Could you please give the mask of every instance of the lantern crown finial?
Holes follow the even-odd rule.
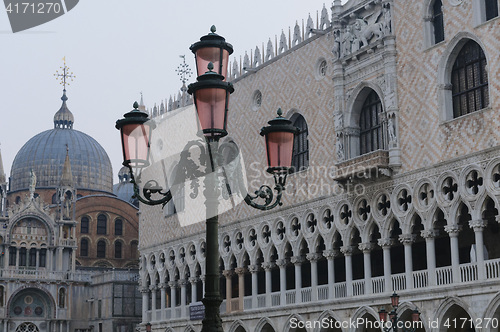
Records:
[[[210,29],[211,33],[215,33],[216,31],[216,26],[214,25],[212,25]]]
[[[282,111],[280,107],[277,111],[277,113],[278,117],[282,117],[283,112]]]
[[[208,72],[212,72],[214,68],[214,64],[211,62],[209,62],[207,66],[207,69],[210,71]]]
[[[135,109],[138,109],[139,107],[139,105],[137,101],[135,101],[133,105],[134,110]]]

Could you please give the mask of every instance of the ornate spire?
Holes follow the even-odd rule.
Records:
[[[73,187],[73,178],[71,169],[71,165],[69,157],[69,149],[67,143],[66,145],[66,156],[64,164],[60,183],[60,187]]]
[[[54,128],[68,129],[72,129],[74,121],[74,117],[68,108],[66,104],[67,99],[66,92],[66,85],[70,85],[67,79],[71,79],[72,82],[76,77],[73,72],[69,72],[69,67],[67,67],[65,61],[65,57],[63,58],[64,66],[59,68],[62,70],[62,74],[57,71],[55,75],[56,79],[60,80],[60,84],[63,85],[63,96],[60,98],[63,102],[61,107],[58,112],[54,115]]]
[[[0,149],[0,185],[6,182],[6,176],[4,170],[2,158],[1,151]]]

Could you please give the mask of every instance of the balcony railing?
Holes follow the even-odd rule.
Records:
[[[285,303],[281,302],[282,296],[280,291],[269,294],[259,294],[255,296],[246,296],[241,303],[239,298],[232,299],[229,303],[232,312],[258,310],[267,307],[275,307],[283,305],[291,305],[316,301],[323,302],[350,296],[356,297],[371,294],[389,293],[411,289],[420,289],[428,287],[437,287],[454,283],[452,266],[448,266],[435,269],[433,274],[426,270],[415,271],[411,274],[410,285],[408,285],[407,275],[403,273],[392,275],[387,278],[383,276],[370,278],[371,288],[367,288],[367,281],[363,279],[336,283],[332,285],[327,284],[303,288],[299,290],[292,289],[284,292]],[[479,267],[476,262],[458,265],[458,272],[457,283],[474,282],[480,279]],[[164,319],[187,318],[189,311],[182,307],[175,307],[174,309],[166,308],[163,317],[160,309],[147,311],[146,319]],[[500,259],[486,260],[484,266],[485,271],[484,280],[500,280]],[[220,310],[221,314],[227,313],[226,306],[226,299],[221,304]],[[387,282],[392,285],[392,289],[386,289]],[[270,303],[266,303],[269,295]],[[243,308],[239,307],[243,302]],[[333,290],[333,294],[329,293]]]

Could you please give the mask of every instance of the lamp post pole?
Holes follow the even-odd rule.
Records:
[[[220,306],[222,302],[220,291],[218,231],[218,206],[219,190],[218,179],[216,169],[217,169],[218,155],[212,155],[218,153],[218,139],[213,139],[207,138],[207,143],[212,171],[205,178],[205,203],[207,216],[213,216],[206,219],[206,249],[205,294],[202,300],[205,307],[205,317],[202,322],[202,332],[223,332],[222,321],[220,315]]]

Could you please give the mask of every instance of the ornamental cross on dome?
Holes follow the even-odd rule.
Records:
[[[191,69],[190,69],[188,64],[186,64],[185,59],[185,55],[180,55],[179,58],[180,56],[183,60],[183,63],[179,65],[177,69],[176,70],[177,73],[180,77],[180,79],[184,85],[190,77],[191,77],[192,73]]]
[[[64,90],[66,90],[66,85],[70,85],[70,84],[67,79],[71,79],[72,82],[76,76],[72,74],[74,73],[69,71],[69,67],[67,65],[66,67],[65,57],[63,57],[63,60],[64,66],[59,68],[63,71],[59,73],[58,69],[54,75],[58,81],[59,80],[60,80],[60,84],[63,85]]]

